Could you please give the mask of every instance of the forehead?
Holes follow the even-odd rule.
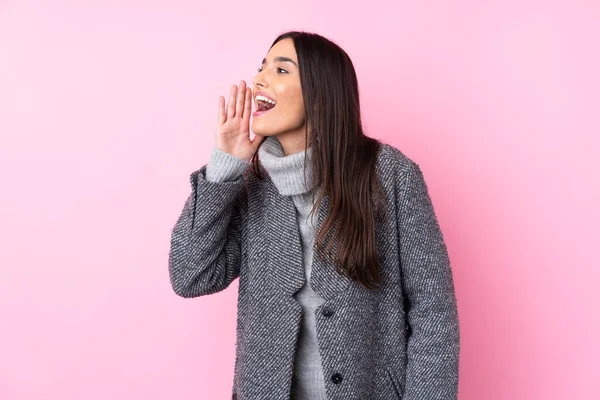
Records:
[[[267,54],[266,59],[267,63],[271,61],[277,57],[285,57],[291,59],[297,63],[297,57],[294,45],[293,46],[293,41],[290,37],[285,39],[281,40],[271,47],[271,48]]]

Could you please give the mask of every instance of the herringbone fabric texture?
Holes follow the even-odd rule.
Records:
[[[328,399],[343,400],[405,400],[456,399],[458,390],[459,330],[457,306],[449,257],[421,169],[418,165],[393,146],[383,143],[377,162],[377,171],[386,192],[388,219],[376,225],[376,240],[385,284],[377,290],[369,290],[337,273],[331,264],[315,249],[310,280],[311,289],[326,300],[315,312],[317,334]],[[172,231],[169,267],[171,284],[178,295],[189,298],[206,295],[226,289],[234,279],[239,278],[236,355],[232,393],[235,400],[289,399],[295,352],[303,310],[293,295],[303,286],[305,278],[302,268],[302,251],[295,206],[289,196],[282,196],[269,178],[258,180],[249,167],[234,181],[212,182],[206,179],[206,165],[190,175],[191,192]],[[318,227],[323,223],[329,209],[329,198],[326,193],[318,213]]]

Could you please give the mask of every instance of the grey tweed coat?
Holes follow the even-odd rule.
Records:
[[[341,275],[315,251],[310,282],[312,289],[327,300],[316,312],[317,335],[328,400],[448,400],[457,398],[459,357],[459,328],[456,298],[448,253],[420,167],[395,147],[384,143],[379,151],[376,169],[386,192],[388,217],[385,222],[376,224],[376,239],[385,283],[378,290],[369,290]],[[169,264],[170,281],[175,293],[183,297],[192,298],[222,291],[239,277],[236,353],[231,399],[246,400],[282,400],[290,398],[293,366],[302,310],[293,295],[305,283],[301,244],[293,199],[279,194],[263,167],[266,179],[259,181],[248,167],[235,181],[213,182],[205,180],[205,165],[190,175],[191,192],[172,231]],[[319,209],[319,227],[324,220],[329,206],[329,198],[326,194]]]

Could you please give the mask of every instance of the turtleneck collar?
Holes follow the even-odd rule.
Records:
[[[271,179],[281,195],[294,195],[306,193],[312,189],[312,171],[310,161],[311,160],[312,146],[306,149],[289,155],[285,155],[283,148],[276,136],[266,136],[258,149],[259,160],[268,173]],[[304,179],[304,160],[305,152],[307,158],[306,183]]]

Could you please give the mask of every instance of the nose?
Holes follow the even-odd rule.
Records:
[[[263,76],[261,72],[260,72],[253,78],[252,82],[255,88],[257,88],[259,85],[264,88],[265,86]]]

